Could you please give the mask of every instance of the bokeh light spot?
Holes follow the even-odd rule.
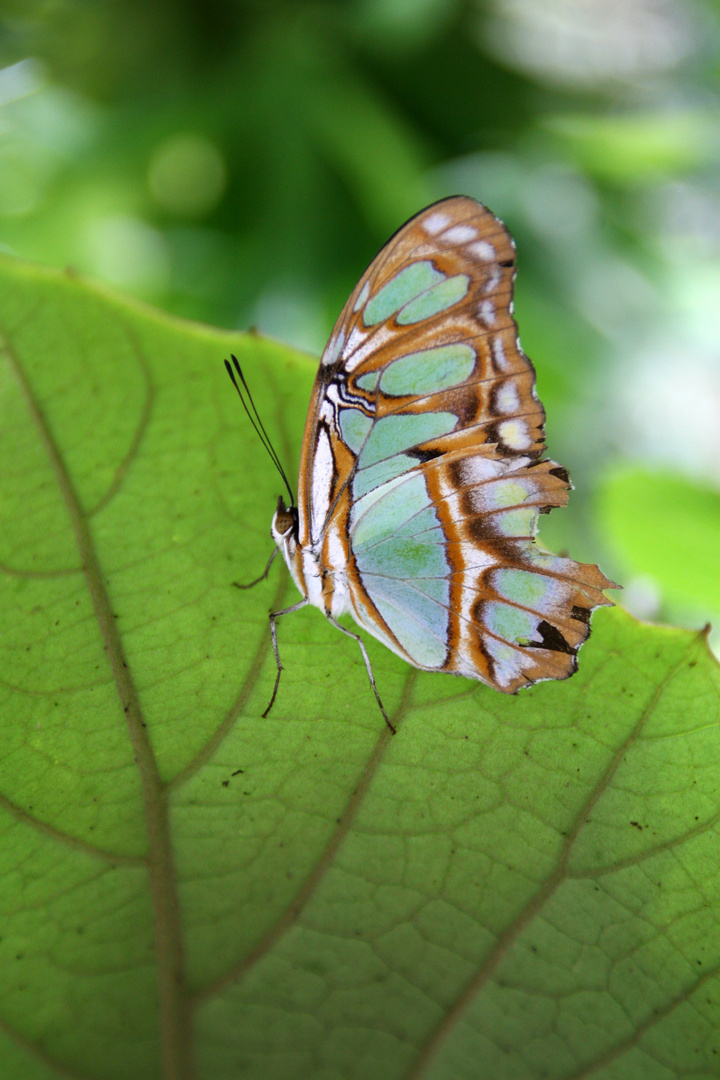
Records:
[[[224,160],[216,145],[205,136],[193,133],[185,133],[173,136],[163,141],[156,149],[149,166],[148,181],[153,198],[162,209],[177,216],[194,218],[204,216],[214,209],[224,193],[227,178]]]

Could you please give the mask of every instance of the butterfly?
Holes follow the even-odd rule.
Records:
[[[301,450],[297,505],[279,499],[270,529],[303,599],[269,616],[278,675],[268,713],[276,697],[281,670],[275,620],[310,603],[321,609],[332,625],[359,643],[372,687],[387,725],[394,730],[381,702],[363,640],[337,621],[344,614],[417,669],[470,677],[508,694],[548,679],[567,679],[577,668],[577,652],[588,636],[592,610],[611,603],[601,590],[616,586],[596,567],[556,556],[535,543],[539,515],[566,504],[571,485],[565,468],[543,457],[545,412],[536,394],[534,368],[520,347],[512,302],[516,258],[515,245],[502,222],[475,200],[461,196],[439,201],[413,217],[388,242],[361,277],[337,320],[321,359],[310,402]]]

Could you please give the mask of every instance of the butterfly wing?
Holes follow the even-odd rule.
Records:
[[[459,196],[433,205],[412,219],[385,246],[362,277],[341,314],[321,361],[308,415],[301,459],[298,508],[300,548],[313,551],[323,571],[325,608],[334,615],[349,609],[358,623],[415,666],[476,677],[507,693],[540,679],[565,678],[576,669],[576,652],[588,635],[591,610],[609,602],[600,591],[612,585],[596,567],[556,557],[535,544],[538,514],[566,504],[570,485],[565,469],[543,458],[545,413],[536,395],[534,370],[519,344],[511,308],[516,250],[504,226],[483,205]]]

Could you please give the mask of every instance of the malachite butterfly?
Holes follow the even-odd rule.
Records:
[[[543,680],[568,678],[577,668],[577,652],[588,636],[591,612],[610,603],[601,590],[615,586],[596,567],[556,556],[535,544],[539,514],[566,504],[571,485],[565,468],[544,458],[544,410],[536,394],[534,369],[520,346],[512,310],[516,249],[504,225],[484,206],[465,196],[439,201],[412,218],[388,242],[365,271],[341,313],[322,356],[309,407],[301,450],[297,506],[279,499],[270,530],[304,599],[269,617],[278,672],[270,708],[281,676],[274,619],[310,603],[320,608],[333,625],[359,642],[373,688],[388,726],[363,642],[336,621],[345,614],[409,663],[425,671],[444,672],[475,679],[508,694]]]

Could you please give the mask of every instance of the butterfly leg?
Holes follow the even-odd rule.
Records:
[[[275,612],[271,612],[269,617],[271,630],[272,645],[277,667],[277,671],[275,683],[272,695],[269,704],[261,716],[265,719],[271,710],[277,695],[281,673],[283,668],[279,655],[275,622],[277,618],[299,610],[308,604],[308,600],[305,598],[297,603],[287,608]]]
[[[272,564],[278,552],[278,548],[274,547],[273,551],[263,572],[259,577],[246,584],[240,584],[234,581],[232,584],[239,589],[243,590],[251,588],[267,578]]]
[[[331,616],[327,615],[328,621],[337,629],[347,636],[355,640],[360,647],[366,668],[369,680],[373,690],[379,707],[383,717],[392,734],[396,734],[396,729],[389,719],[383,705],[376,686],[372,669],[366,649],[365,645],[360,636],[345,628]]]

